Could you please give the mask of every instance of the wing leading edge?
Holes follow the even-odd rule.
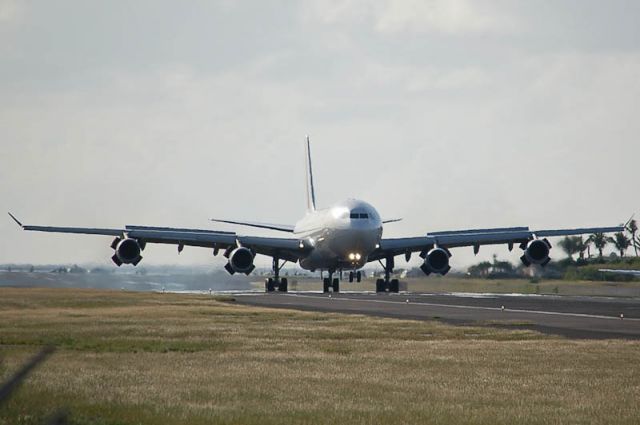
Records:
[[[290,261],[296,261],[309,250],[309,246],[300,240],[292,238],[282,238],[247,236],[239,235],[234,232],[227,232],[210,230],[128,225],[123,228],[104,228],[70,227],[25,225],[9,212],[13,220],[24,230],[30,231],[111,236],[119,239],[134,238],[144,247],[147,243],[170,244],[177,245],[180,252],[184,246],[208,247],[216,250],[227,250],[242,246],[251,249],[254,253],[273,256]]]
[[[531,230],[527,227],[520,227],[434,232],[427,233],[426,236],[403,238],[382,239],[380,246],[369,259],[375,260],[405,253],[418,252],[425,252],[436,246],[443,248],[452,248],[472,246],[476,252],[481,245],[507,244],[511,247],[515,244],[525,243],[531,240],[539,238],[599,233],[605,233],[620,232],[624,230],[623,226],[544,230]]]
[[[219,219],[211,218],[210,221],[214,222],[245,226],[249,227],[260,228],[279,231],[288,232],[293,233],[295,226],[291,225],[266,223],[246,221],[237,221],[233,220]]]

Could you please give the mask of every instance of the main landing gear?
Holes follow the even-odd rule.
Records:
[[[265,292],[272,292],[276,291],[283,292],[288,292],[288,282],[287,278],[280,278],[279,273],[281,269],[288,261],[284,261],[281,265],[278,257],[273,258],[272,266],[274,274],[274,278],[269,278],[265,280]]]
[[[340,280],[337,278],[333,278],[333,273],[335,272],[330,270],[329,273],[329,277],[323,279],[323,293],[328,293],[330,288],[331,288],[333,293],[338,293],[340,290]]]
[[[393,270],[394,266],[394,257],[390,256],[386,258],[384,265],[381,260],[380,263],[383,267],[385,271],[385,275],[384,279],[376,279],[376,293],[382,292],[399,293],[399,279],[390,279],[390,276]]]

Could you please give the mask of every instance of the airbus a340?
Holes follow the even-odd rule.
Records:
[[[50,232],[115,236],[111,246],[114,251],[112,259],[117,266],[124,264],[138,265],[142,258],[141,253],[148,243],[175,244],[181,252],[185,245],[213,249],[214,256],[221,252],[228,261],[224,268],[231,274],[242,273],[249,275],[254,269],[254,259],[257,254],[272,257],[273,276],[265,281],[265,290],[287,292],[288,280],[280,277],[280,271],[286,262],[298,263],[302,268],[311,271],[322,270],[328,272],[328,277],[324,278],[324,292],[339,292],[340,284],[336,271],[349,270],[349,281],[361,279],[360,269],[369,262],[378,261],[384,266],[385,277],[376,281],[376,292],[398,292],[399,284],[398,279],[391,279],[395,257],[401,255],[408,261],[413,253],[418,253],[423,260],[421,268],[425,274],[446,274],[450,269],[451,248],[471,246],[477,254],[481,245],[506,244],[511,251],[516,244],[524,251],[521,260],[525,265],[537,264],[544,266],[550,261],[549,253],[551,246],[546,237],[623,231],[623,226],[533,231],[526,227],[495,228],[433,232],[414,237],[398,238],[383,238],[383,225],[396,220],[383,220],[373,206],[361,200],[349,199],[325,209],[316,209],[316,203],[309,140],[307,136],[305,161],[306,167],[307,211],[304,217],[294,225],[283,225],[215,219],[211,221],[268,229],[289,233],[289,237],[265,237],[242,235],[236,233],[210,230],[140,226],[128,225],[121,229],[58,227],[25,225],[9,214],[24,230]]]

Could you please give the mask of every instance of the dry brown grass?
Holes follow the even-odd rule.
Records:
[[[558,280],[542,280],[538,283],[533,283],[526,279],[487,279],[453,276],[433,276],[401,279],[401,287],[413,292],[441,293],[458,292],[481,293],[511,293],[565,295],[605,296],[610,297],[640,297],[640,284],[636,282],[582,281]],[[305,290],[322,291],[322,283],[317,279],[295,277],[290,280],[290,290]],[[375,291],[375,279],[366,279],[359,283],[355,282],[350,283],[344,279],[341,283],[341,291]],[[252,284],[257,288],[264,288],[264,283],[256,281]]]
[[[240,424],[263,423],[433,423],[445,424],[474,423],[486,424],[505,423],[640,423],[640,342],[630,341],[574,341],[548,337],[529,331],[512,331],[475,327],[455,327],[439,323],[254,308],[219,302],[207,296],[111,292],[86,290],[0,289],[0,358],[0,376],[7,376],[43,344],[55,344],[61,348],[34,374],[11,402],[0,410],[0,424],[35,423],[60,406],[69,407],[74,423],[126,424],[177,423],[219,423]]]

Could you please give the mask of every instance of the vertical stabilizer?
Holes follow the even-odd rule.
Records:
[[[314,185],[312,165],[311,157],[310,144],[309,136],[307,136],[305,145],[306,155],[305,161],[306,167],[306,178],[307,200],[307,211],[316,211],[316,203]]]

